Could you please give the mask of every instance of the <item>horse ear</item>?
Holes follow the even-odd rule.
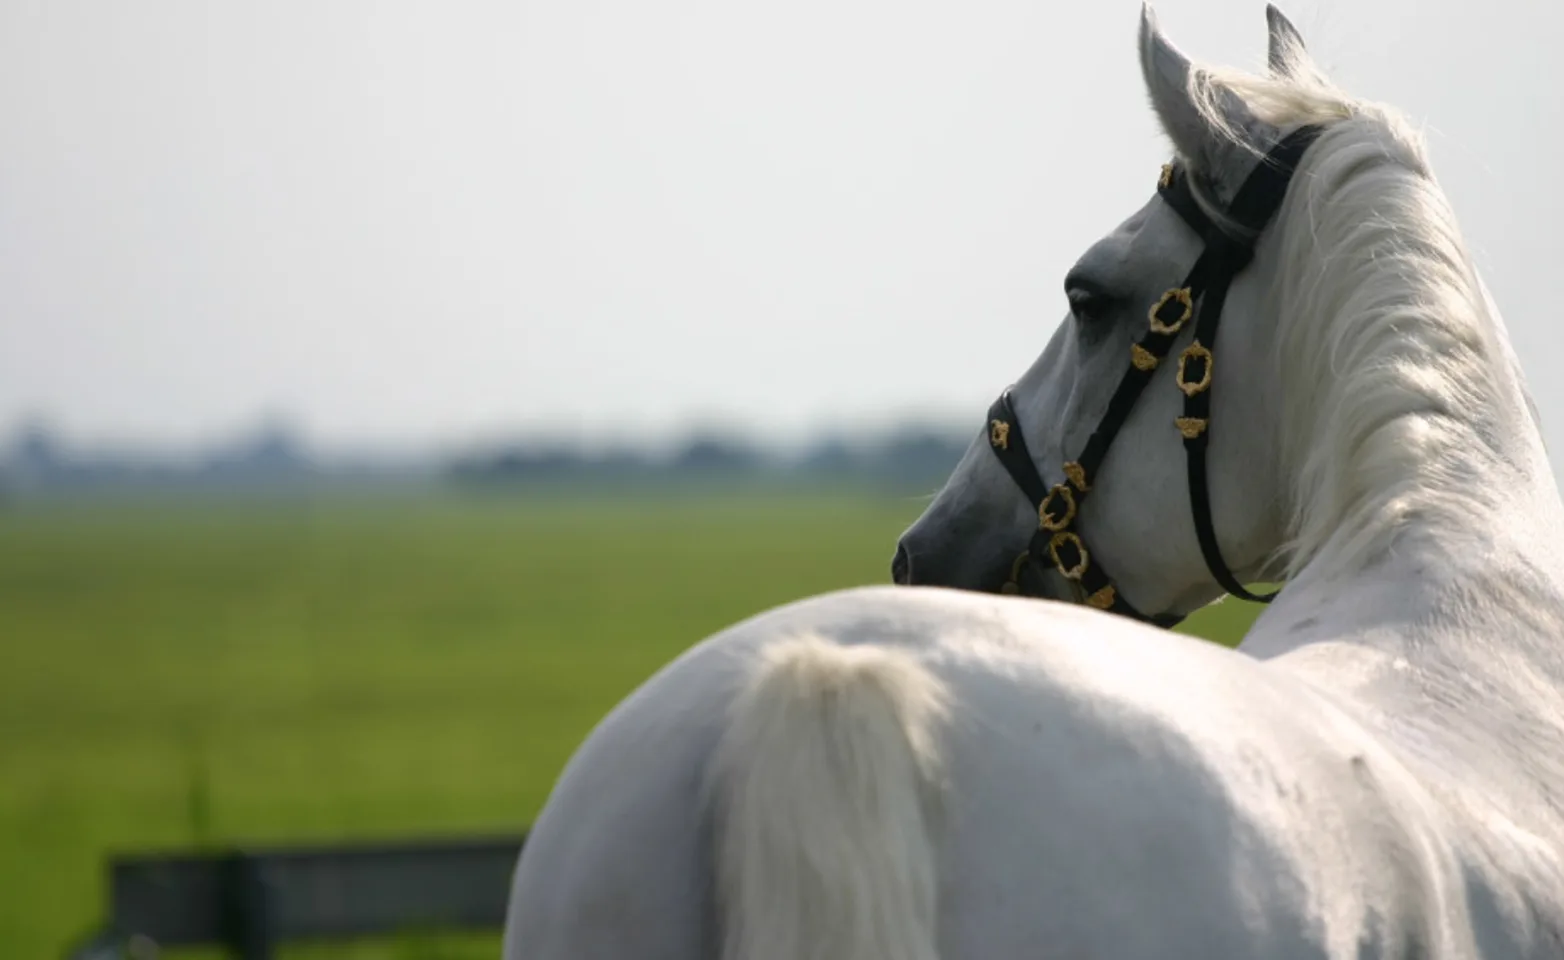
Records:
[[[1309,60],[1302,35],[1286,16],[1273,4],[1267,4],[1266,13],[1268,28],[1268,65],[1272,74],[1281,77],[1295,75]]]
[[[1140,68],[1153,108],[1176,152],[1197,167],[1212,170],[1227,141],[1197,105],[1190,89],[1190,60],[1162,34],[1149,0],[1140,5]],[[1233,131],[1250,127],[1250,110],[1232,94],[1219,94],[1222,117]]]
[[[1205,103],[1196,103],[1195,80],[1188,58],[1162,34],[1149,0],[1144,0],[1140,9],[1140,67],[1154,111],[1176,152],[1194,169],[1202,171],[1221,195],[1237,189],[1237,180],[1258,146],[1275,141],[1278,131],[1255,115],[1239,95],[1220,84],[1210,84],[1200,91]]]
[[[1152,106],[1169,138],[1178,152],[1194,158],[1204,152],[1205,141],[1210,135],[1208,125],[1194,105],[1189,88],[1191,65],[1187,57],[1162,35],[1156,16],[1148,0],[1142,5],[1139,35],[1140,65]]]

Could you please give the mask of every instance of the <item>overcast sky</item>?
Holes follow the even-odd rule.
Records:
[[[1166,151],[1145,102],[1134,51],[1139,0],[756,0],[522,0],[212,3],[207,0],[0,0],[0,428],[41,413],[79,442],[200,443],[281,413],[322,445],[440,446],[520,433],[597,439],[673,437],[690,424],[735,424],[773,436],[919,416],[976,424],[993,395],[1029,363],[1064,313],[1061,277],[1082,250],[1145,200]],[[1564,317],[1558,261],[1564,239],[1564,5],[1537,1],[1290,0],[1285,5],[1319,59],[1349,89],[1397,104],[1427,126],[1436,163],[1527,366],[1556,457],[1564,446],[1564,379],[1544,365]],[[1160,0],[1162,25],[1192,55],[1246,67],[1264,62],[1262,0]]]

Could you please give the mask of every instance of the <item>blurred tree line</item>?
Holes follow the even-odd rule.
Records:
[[[972,441],[968,434],[911,426],[881,434],[823,437],[792,451],[780,451],[717,432],[700,432],[667,449],[646,450],[618,447],[593,451],[557,442],[521,440],[480,445],[453,454],[380,456],[313,451],[284,419],[268,418],[252,429],[202,451],[173,454],[135,447],[85,450],[67,444],[44,421],[25,421],[0,448],[0,494],[75,494],[143,490],[254,492],[346,488],[448,486],[469,490],[565,491],[691,488],[847,489],[930,492],[942,484]]]
[[[666,453],[648,453],[620,449],[591,454],[560,445],[517,444],[457,458],[450,464],[449,475],[456,483],[469,486],[577,486],[612,487],[630,484],[658,486],[699,485],[819,488],[865,487],[899,490],[931,490],[943,483],[966,450],[971,438],[926,428],[906,427],[881,438],[851,439],[836,437],[819,439],[796,452],[782,453],[766,450],[737,438],[709,433],[695,436]]]

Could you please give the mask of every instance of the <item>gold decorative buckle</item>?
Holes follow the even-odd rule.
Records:
[[[1039,518],[1041,527],[1052,532],[1057,532],[1068,528],[1076,516],[1077,507],[1071,488],[1063,484],[1054,485],[1039,505]],[[1062,515],[1057,515],[1049,507],[1057,498],[1063,501]]]
[[[993,447],[1004,450],[1008,450],[1008,437],[1010,426],[1007,422],[996,419],[991,422],[989,436],[990,442]]]
[[[1182,353],[1179,360],[1176,381],[1179,388],[1187,397],[1192,397],[1206,390],[1211,386],[1214,362],[1212,352],[1197,341],[1190,344]],[[1196,381],[1190,381],[1187,377],[1187,366],[1191,360],[1202,361],[1202,376]]]
[[[1116,593],[1113,585],[1108,585],[1086,598],[1085,603],[1094,608],[1101,610],[1110,610],[1116,599]]]
[[[1189,288],[1177,288],[1166,291],[1151,308],[1148,314],[1151,329],[1157,333],[1170,335],[1177,333],[1193,314],[1193,304],[1192,293]],[[1159,316],[1160,310],[1174,302],[1181,304],[1183,309],[1177,320],[1171,323],[1165,323]]]
[[[1079,582],[1089,568],[1090,562],[1089,553],[1080,538],[1072,532],[1062,531],[1054,534],[1049,544],[1049,552],[1058,571],[1067,579]],[[1076,550],[1078,559],[1075,565],[1067,566],[1060,557],[1059,552],[1061,546],[1071,546]]]
[[[1185,440],[1192,440],[1200,436],[1207,428],[1207,419],[1180,417],[1175,419],[1175,425]]]
[[[1138,343],[1131,346],[1131,356],[1132,364],[1135,368],[1144,372],[1148,372],[1155,369],[1159,363],[1159,358]]]
[[[1079,462],[1071,461],[1063,464],[1063,472],[1078,491],[1085,493],[1090,489],[1084,467]]]

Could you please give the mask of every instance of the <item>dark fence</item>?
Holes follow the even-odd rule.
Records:
[[[271,960],[277,947],[290,942],[342,939],[430,930],[498,930],[503,927],[511,879],[525,835],[477,839],[130,855],[113,858],[108,864],[109,916],[103,928],[69,954],[71,960],[118,960],[132,943],[147,947],[224,946],[243,960]]]

